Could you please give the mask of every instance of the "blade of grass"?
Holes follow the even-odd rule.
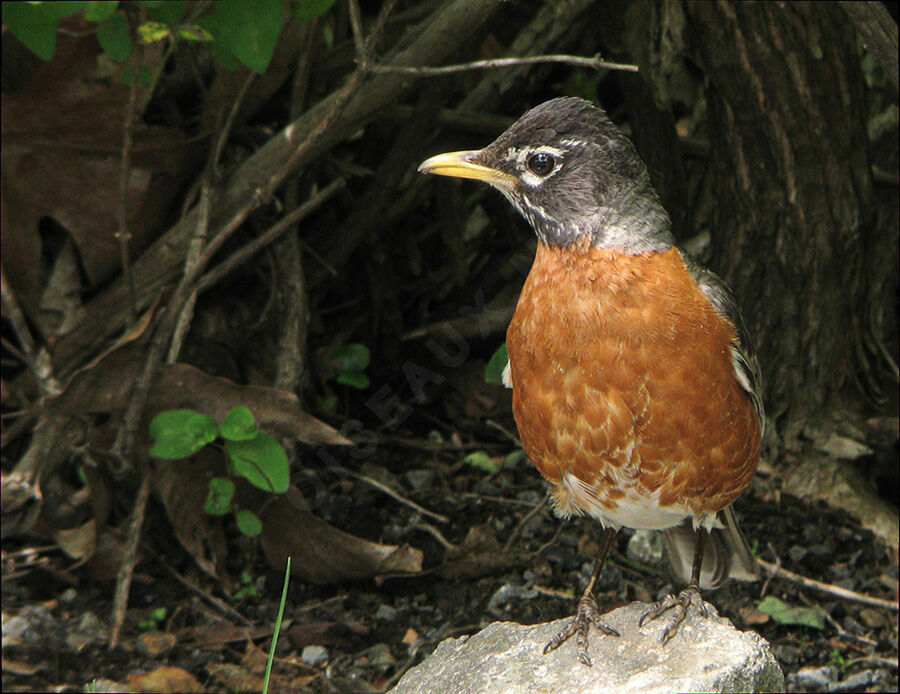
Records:
[[[282,594],[277,614],[265,672],[262,694],[267,694],[271,671],[274,659],[277,641],[282,621],[283,613],[288,589],[290,573],[291,557],[288,556],[286,564],[286,570]]]

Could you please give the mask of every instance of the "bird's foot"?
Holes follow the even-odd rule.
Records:
[[[642,616],[639,621],[639,627],[658,618],[668,611],[673,610],[672,616],[663,631],[660,640],[665,645],[677,632],[679,627],[686,619],[689,607],[693,605],[703,617],[708,617],[709,613],[706,604],[703,600],[698,585],[689,585],[677,595],[667,595],[664,599],[653,604]]]
[[[587,652],[589,627],[592,623],[602,632],[609,635],[620,636],[618,631],[601,621],[598,604],[593,596],[587,595],[579,600],[575,615],[571,621],[547,643],[544,649],[544,654],[559,647],[573,635],[575,635],[578,652],[578,660],[589,668],[592,664]]]

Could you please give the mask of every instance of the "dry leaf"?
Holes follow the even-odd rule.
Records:
[[[522,565],[531,560],[529,554],[520,550],[511,549],[503,551],[491,527],[487,523],[470,528],[464,541],[453,550],[447,552],[444,563],[440,570],[442,577],[454,580],[465,580],[503,572]]]
[[[217,567],[227,554],[225,534],[219,518],[207,514],[204,509],[208,488],[208,481],[214,476],[222,474],[224,470],[220,453],[205,447],[189,460],[157,460],[152,478],[153,484],[165,506],[177,538],[184,548],[192,555],[199,566],[212,576],[217,577]]]
[[[97,542],[96,522],[93,518],[77,528],[53,530],[53,536],[60,547],[69,557],[78,560],[90,558],[96,550]]]
[[[330,525],[310,512],[297,488],[291,487],[286,494],[274,499],[260,514],[263,524],[263,530],[260,536],[262,548],[270,564],[277,569],[284,567],[287,556],[292,556],[292,574],[312,583],[324,584],[365,579],[388,573],[415,573],[421,571],[422,552],[407,545],[398,546],[378,544],[346,533]]]
[[[182,668],[170,666],[164,666],[145,674],[133,674],[128,676],[127,683],[127,691],[138,692],[196,692],[201,693],[206,691],[202,684],[192,675]]]

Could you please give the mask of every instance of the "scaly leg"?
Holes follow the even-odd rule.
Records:
[[[698,609],[702,616],[707,617],[708,613],[700,592],[699,582],[702,565],[704,547],[707,531],[701,528],[697,532],[697,537],[693,559],[691,580],[688,586],[677,595],[668,595],[661,601],[654,603],[647,612],[643,614],[639,622],[639,627],[650,621],[655,620],[670,609],[674,609],[673,616],[663,631],[660,639],[663,644],[667,643],[677,632],[678,628],[686,618],[689,606],[693,604]]]
[[[605,634],[620,636],[619,632],[601,621],[599,609],[597,602],[593,595],[593,590],[616,533],[616,529],[606,528],[603,535],[600,548],[591,576],[579,601],[574,618],[546,644],[543,652],[546,653],[559,647],[574,634],[578,650],[578,658],[580,662],[587,666],[593,665],[587,653],[589,627],[592,623]]]

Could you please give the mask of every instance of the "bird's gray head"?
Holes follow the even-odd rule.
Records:
[[[579,98],[556,98],[531,109],[488,146],[481,150],[441,154],[427,160],[418,167],[421,172],[483,180],[500,190],[529,222],[542,243],[565,247],[589,239],[592,245],[602,248],[617,248],[629,253],[662,250],[673,246],[669,219],[652,186],[646,168],[631,143],[616,127],[601,108]]]

